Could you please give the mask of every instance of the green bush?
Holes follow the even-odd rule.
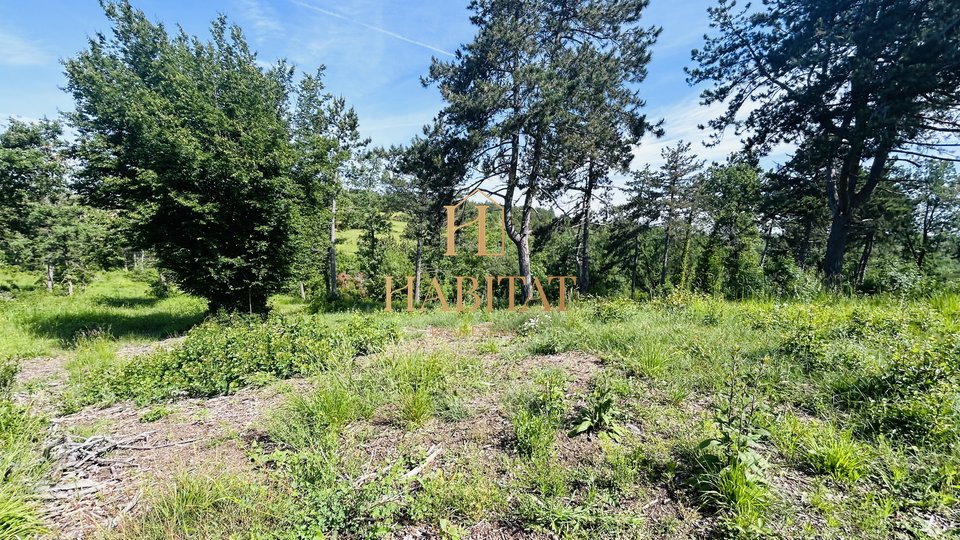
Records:
[[[960,434],[960,341],[956,335],[930,336],[912,345],[899,347],[893,354],[888,364],[882,372],[866,377],[853,387],[843,391],[845,401],[859,410],[866,432],[889,434],[915,444],[925,444],[942,447],[954,446]]]
[[[623,322],[628,320],[638,313],[637,304],[632,300],[625,298],[615,298],[596,301],[593,305],[593,317],[600,322],[605,323]]]
[[[353,317],[337,326],[321,326],[315,318],[290,318],[275,316],[265,319],[236,315],[222,315],[206,321],[190,331],[181,345],[170,351],[164,351],[126,363],[108,383],[113,394],[120,398],[131,398],[141,402],[150,402],[182,396],[200,397],[228,394],[241,387],[264,380],[264,376],[283,378],[322,372],[356,356],[377,350],[400,337],[395,321],[371,317]]]

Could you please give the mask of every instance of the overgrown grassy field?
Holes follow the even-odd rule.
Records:
[[[566,313],[309,314],[285,299],[283,313],[262,320],[236,316],[205,318],[202,303],[184,296],[155,299],[147,286],[124,273],[111,273],[71,299],[30,290],[0,304],[1,350],[9,366],[43,355],[61,359],[64,373],[56,411],[37,411],[28,398],[45,384],[4,372],[0,430],[5,475],[0,497],[0,538],[59,533],[38,497],[50,465],[42,452],[48,419],[82,410],[88,417],[113,403],[131,403],[144,422],[177,422],[171,412],[185,399],[204,400],[235,393],[255,399],[252,388],[288,388],[236,441],[243,447],[242,472],[181,473],[148,489],[144,501],[115,524],[86,531],[95,538],[369,538],[431,535],[446,538],[530,537],[597,538],[936,538],[957,534],[960,415],[960,297],[947,295],[921,299],[828,297],[794,302],[727,301],[679,294],[654,301],[580,300]],[[130,357],[117,350],[187,332],[184,340]]]
[[[350,256],[355,256],[358,251],[361,237],[364,232],[360,229],[348,229],[338,232],[338,252]],[[408,217],[402,214],[396,214],[389,220],[391,231],[391,235],[395,241],[402,239],[407,226],[407,221]]]

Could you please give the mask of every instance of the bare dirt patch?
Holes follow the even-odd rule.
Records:
[[[520,375],[527,381],[540,370],[547,368],[559,368],[566,372],[570,378],[570,391],[582,391],[586,389],[594,375],[602,369],[602,361],[594,355],[575,351],[571,351],[558,354],[530,356],[522,359]]]
[[[53,420],[49,452],[54,461],[50,485],[44,489],[45,509],[57,538],[86,538],[98,530],[115,526],[124,515],[138,511],[139,500],[145,492],[167,484],[178,475],[212,470],[231,473],[252,472],[253,467],[244,450],[243,437],[255,430],[260,419],[278,405],[286,392],[304,391],[310,384],[303,380],[290,380],[262,388],[245,388],[232,395],[208,399],[187,399],[166,405],[172,412],[153,422],[141,422],[145,414],[155,409],[126,402],[103,409],[88,408]]]
[[[127,359],[154,353],[161,350],[166,351],[172,350],[183,341],[184,337],[174,337],[155,342],[125,345],[119,348],[116,353],[118,358]]]
[[[23,406],[29,405],[33,410],[50,416],[55,410],[56,397],[61,393],[66,380],[66,373],[63,367],[67,361],[65,357],[38,357],[21,360],[19,370],[15,377],[13,399],[16,404]]]

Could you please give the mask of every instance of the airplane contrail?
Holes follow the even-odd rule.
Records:
[[[347,17],[341,14],[321,8],[317,6],[298,0],[289,0],[294,4],[333,17],[353,23],[411,44],[416,45],[447,56],[455,56],[451,52],[443,50],[425,43],[411,39],[391,31],[356,20]]]

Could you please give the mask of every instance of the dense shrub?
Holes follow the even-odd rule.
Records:
[[[638,313],[637,304],[633,301],[626,298],[615,298],[613,299],[596,301],[593,305],[593,314],[594,318],[603,323],[613,323],[626,321]]]
[[[398,338],[400,329],[393,320],[373,317],[353,317],[336,326],[324,326],[314,318],[288,318],[277,316],[265,319],[236,315],[223,315],[209,320],[191,330],[180,346],[124,365],[110,382],[113,393],[120,398],[133,398],[141,402],[155,401],[179,396],[208,396],[231,393],[236,389],[267,377],[285,378],[318,372],[359,355],[374,352]]]
[[[914,443],[948,447],[955,446],[960,438],[960,342],[955,334],[926,340],[897,350],[883,373],[867,378],[859,389],[866,398],[862,411],[865,427],[870,431],[892,434]]]
[[[822,277],[811,270],[802,268],[791,260],[783,258],[773,258],[765,269],[766,278],[773,291],[782,297],[804,300],[810,300],[823,292]]]

